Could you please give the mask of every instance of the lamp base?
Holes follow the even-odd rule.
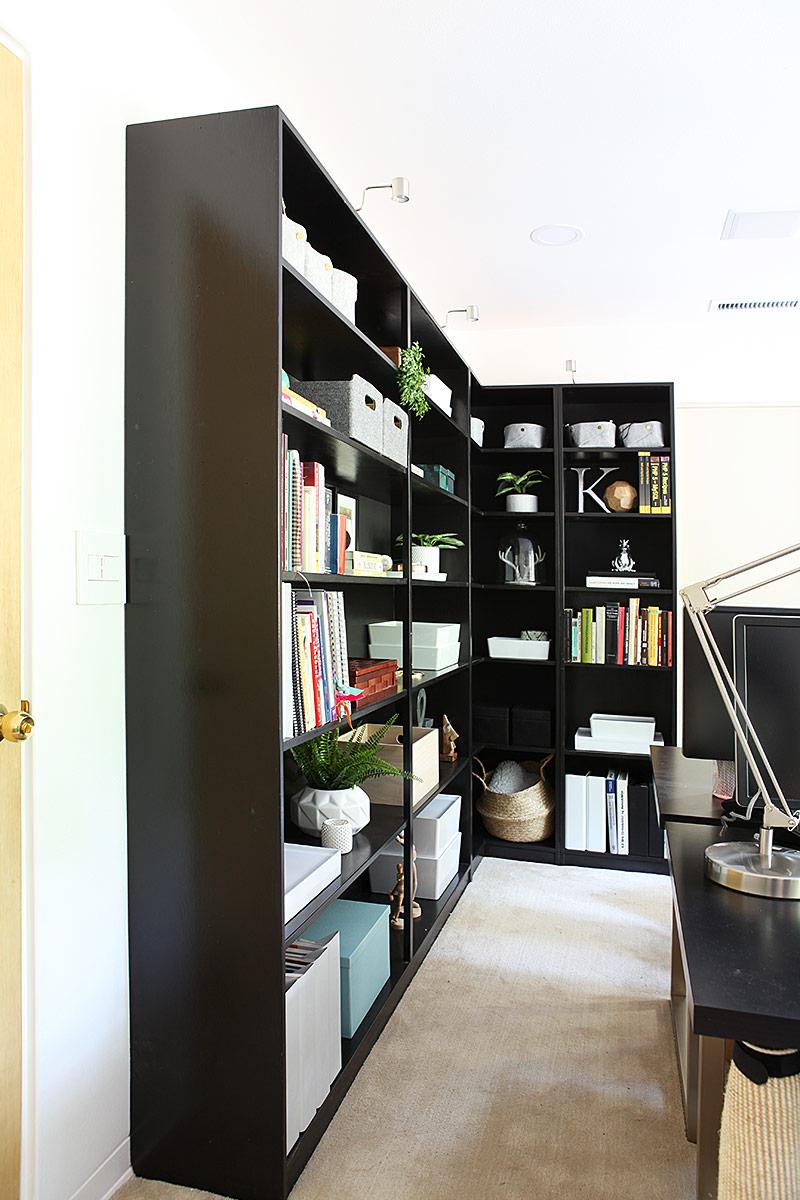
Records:
[[[800,900],[800,851],[782,847],[774,848],[768,860],[762,860],[757,844],[753,842],[721,842],[707,847],[705,853],[706,874],[713,881],[733,890],[753,895],[777,899]]]

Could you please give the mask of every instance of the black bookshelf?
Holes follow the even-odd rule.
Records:
[[[131,126],[128,135],[126,306],[126,509],[130,586],[126,611],[132,1162],[137,1174],[246,1200],[284,1200],[378,1036],[484,856],[659,870],[663,862],[566,853],[563,844],[563,779],[569,762],[590,760],[569,749],[573,726],[599,707],[655,712],[668,744],[675,736],[675,672],[590,671],[563,662],[563,608],[580,604],[578,569],[589,546],[630,526],[637,549],[651,545],[667,585],[659,591],[664,606],[675,601],[675,517],[647,524],[634,518],[578,519],[571,514],[567,470],[575,461],[633,461],[625,451],[575,452],[564,446],[563,423],[585,413],[628,419],[635,413],[666,417],[674,446],[671,385],[483,387],[279,108],[266,108]],[[366,656],[369,621],[400,619],[407,665],[412,620],[456,620],[462,625],[460,662],[446,671],[406,674],[398,694],[354,714],[354,723],[397,715],[408,747],[421,687],[437,727],[445,712],[460,734],[459,756],[414,814],[407,782],[402,808],[376,809],[339,878],[285,927],[283,919],[283,844],[304,839],[290,821],[291,749],[322,731],[282,737],[280,675],[281,584],[344,590],[351,656]],[[342,1068],[326,1101],[286,1155],[283,947],[338,895],[388,903],[368,890],[369,862],[404,828],[408,878],[415,816],[444,789],[462,795],[459,872],[438,902],[422,902],[423,918],[391,934],[391,976],[355,1037],[342,1042]],[[281,368],[300,381],[361,375],[396,397],[395,367],[380,346],[406,346],[416,339],[424,346],[427,365],[454,390],[451,417],[437,408],[411,426],[409,463],[401,466],[278,400]],[[480,756],[489,768],[502,758],[555,756],[556,829],[547,843],[516,845],[489,838],[473,808],[472,700],[521,702],[553,712],[553,747],[480,745]],[[281,436],[304,460],[324,463],[327,480],[359,500],[359,548],[390,550],[403,533],[404,579],[285,573],[280,562]],[[496,474],[529,463],[547,472],[539,513],[523,518],[547,552],[541,588],[505,586],[496,543],[521,518],[504,512],[493,494]],[[355,323],[348,320],[281,257],[281,200],[317,246],[360,280]],[[408,565],[410,532],[457,532],[465,548],[443,554],[444,584],[413,577]],[[552,631],[550,660],[528,663],[489,659],[486,638],[536,626]],[[537,420],[551,429],[550,445],[532,452],[502,449],[502,427],[513,420]],[[441,462],[456,474],[455,495],[439,491],[410,471],[410,462]],[[486,421],[485,447],[470,440],[470,414]]]

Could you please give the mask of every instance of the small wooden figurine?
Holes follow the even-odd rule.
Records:
[[[460,736],[451,724],[446,714],[443,714],[442,733],[442,748],[440,757],[442,761],[453,763],[457,760],[458,755],[455,744]]]
[[[405,889],[404,866],[402,862],[396,865],[397,881],[393,890],[389,895],[391,910],[390,924],[393,928],[402,929],[404,925],[404,909]],[[422,914],[421,905],[415,900],[417,887],[416,848],[412,846],[412,858],[413,866],[411,899],[412,917],[417,920]],[[400,833],[395,839],[399,845],[404,846],[404,834]]]

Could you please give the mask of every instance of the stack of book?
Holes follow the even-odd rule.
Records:
[[[282,370],[281,393],[281,401],[330,428],[331,422],[323,408],[301,395],[291,388],[288,374]]]
[[[298,736],[334,720],[349,708],[353,697],[349,679],[347,636],[343,593],[323,590],[302,591],[285,582],[282,586],[282,607],[284,623],[282,676],[284,684],[284,736]],[[287,706],[292,718],[292,729],[289,735]],[[288,694],[287,680],[291,680],[291,699]]]
[[[672,495],[671,462],[668,454],[655,455],[648,451],[640,451],[638,456],[639,474],[638,482],[639,510],[640,514],[667,515],[672,513]]]
[[[325,486],[325,466],[316,462],[301,462],[298,452],[289,448],[287,435],[283,435],[282,516],[282,570],[316,573],[345,573],[346,531],[346,516],[336,511],[336,494],[333,488]]]
[[[631,597],[626,604],[614,603],[576,610],[568,607],[565,611],[565,660],[572,663],[595,664],[609,663],[619,665],[658,667],[671,667],[673,660],[673,613],[654,606],[642,607],[639,597]]]
[[[650,851],[650,798],[647,783],[630,782],[628,771],[611,769],[606,775],[584,774],[567,774],[565,785],[565,847],[571,850],[588,851],[646,857]]]
[[[655,575],[651,573],[608,571],[591,571],[586,577],[586,587],[607,590],[646,590],[650,588],[660,588],[660,579]]]
[[[329,1093],[331,1085],[341,1069],[341,1010],[339,934],[320,941],[299,940],[287,947],[285,961],[286,1063],[286,1100],[287,1150],[292,1147],[301,1133],[306,1129]]]

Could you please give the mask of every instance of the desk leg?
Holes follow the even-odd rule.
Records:
[[[693,1039],[697,1044],[697,1200],[716,1200],[718,1189],[719,1138],[728,1058],[726,1040],[701,1036]]]
[[[698,1040],[691,1032],[686,985],[675,913],[673,909],[671,972],[671,1008],[683,1107],[687,1140],[693,1143],[697,1142],[698,1060]]]

